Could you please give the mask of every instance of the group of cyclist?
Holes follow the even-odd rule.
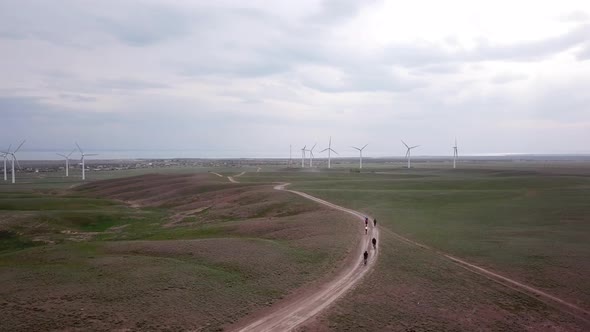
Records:
[[[365,266],[367,263],[368,258],[369,254],[367,250],[365,250],[363,254],[363,262]],[[365,217],[365,234],[368,234],[368,228],[369,218],[367,217]],[[372,240],[373,249],[376,250],[376,246],[377,242],[376,238],[373,237]],[[376,218],[372,220],[375,228],[377,224],[377,220]]]

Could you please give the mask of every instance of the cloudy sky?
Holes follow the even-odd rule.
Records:
[[[27,139],[26,149],[70,149],[77,140],[88,150],[111,149],[187,149],[202,151],[193,157],[232,156],[288,156],[290,143],[294,150],[317,142],[324,149],[331,134],[334,148],[344,156],[356,155],[350,146],[368,143],[367,156],[404,155],[401,138],[413,145],[422,144],[416,155],[449,155],[456,135],[462,154],[505,153],[590,153],[590,0],[531,1],[428,1],[280,0],[256,1],[105,0],[97,1],[69,0],[2,0],[0,10],[0,146]]]

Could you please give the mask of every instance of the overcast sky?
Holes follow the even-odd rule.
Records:
[[[296,1],[201,1],[155,0],[149,1],[1,0],[0,13],[0,146],[16,143],[26,137],[28,149],[70,149],[76,140],[88,150],[109,149],[183,149],[202,150],[202,156],[288,156],[290,143],[296,155],[304,144],[325,148],[331,134],[335,150],[346,156],[357,155],[349,146],[368,144],[366,156],[401,155],[406,153],[399,139],[422,146],[414,151],[416,155],[449,155],[456,135],[461,154],[498,153],[590,153],[590,1],[451,1],[358,1],[354,0]]]

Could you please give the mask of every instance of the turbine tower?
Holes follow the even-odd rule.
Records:
[[[4,181],[7,181],[7,165],[8,153],[2,152],[2,156],[4,159]],[[9,147],[7,151],[10,151],[11,145],[9,145]]]
[[[292,145],[290,145],[290,156],[288,166],[288,168],[291,168],[292,160]]]
[[[313,162],[314,156],[313,151],[317,144],[316,142],[313,147],[309,150],[307,150],[310,154],[309,162],[309,166],[310,168],[313,167]]]
[[[302,153],[301,167],[304,168],[305,166],[304,167],[305,157],[306,145],[301,149]]]
[[[76,141],[76,145],[81,154],[82,170],[82,180],[85,180],[85,157],[88,156],[94,156],[98,154],[85,154]]]
[[[411,146],[413,147],[408,146],[402,139],[402,143],[406,146],[407,150],[406,154],[407,162],[408,163],[407,166],[408,169],[411,168],[411,150],[420,146],[421,145]]]
[[[329,144],[328,148],[325,149],[319,152],[329,151],[328,152],[328,168],[331,168],[331,152],[333,152],[337,154],[338,156],[338,153],[334,150],[331,147],[331,137],[330,135]]]
[[[355,149],[359,151],[360,155],[360,167],[358,168],[362,169],[363,162],[362,164],[363,157],[362,152],[364,149],[368,144],[366,144],[361,148],[360,148],[352,146]]]
[[[69,158],[75,151],[75,149],[74,149],[67,155],[62,154],[58,153],[55,153],[58,155],[64,158],[65,158],[66,164],[65,169],[66,173],[66,177],[70,176],[69,175],[69,162],[70,158]]]
[[[453,147],[453,167],[455,170],[456,166],[456,160],[458,157],[458,151],[457,140],[455,137],[455,145]]]
[[[19,169],[21,168],[19,163],[17,159],[16,158],[15,153],[19,151],[19,150],[25,142],[25,140],[24,139],[14,152],[10,152],[10,145],[8,151],[4,152],[5,151],[1,152],[4,154],[5,158],[5,180],[6,178],[6,158],[11,155],[12,161],[11,159],[12,173],[12,182],[14,185],[15,181],[15,162],[16,162]]]

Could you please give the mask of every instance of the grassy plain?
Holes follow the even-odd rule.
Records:
[[[246,170],[239,184],[228,184],[227,178],[207,175],[207,181],[195,185],[190,179],[207,169],[163,169],[175,182],[170,186],[162,186],[163,176],[145,175],[140,182],[124,176],[138,175],[145,170],[94,173],[95,178],[122,178],[112,181],[92,183],[79,190],[67,189],[80,182],[55,178],[33,178],[17,188],[0,184],[0,212],[3,218],[0,261],[1,281],[10,286],[2,292],[4,313],[30,325],[15,325],[15,330],[33,327],[59,328],[50,317],[58,317],[73,329],[90,321],[94,329],[119,327],[140,329],[189,328],[217,329],[259,309],[332,268],[350,245],[354,221],[339,229],[346,217],[289,194],[268,191],[272,182],[291,182],[292,188],[374,216],[382,229],[379,263],[366,280],[302,330],[428,331],[433,330],[583,331],[590,329],[589,318],[564,312],[562,307],[497,283],[461,267],[433,251],[421,249],[396,240],[394,232],[552,294],[590,311],[590,168],[587,164],[565,163],[536,165],[503,163],[463,165],[462,169],[450,170],[447,164],[422,164],[411,170],[388,164],[371,164],[361,173],[352,171],[350,166],[337,165],[336,169],[291,169],[275,167],[212,170],[228,176]]]
[[[75,188],[60,184],[55,188],[46,178],[16,187],[8,185],[1,186],[0,201],[0,283],[1,331],[58,330],[219,330],[248,314],[264,308],[306,284],[337,268],[337,263],[345,258],[357,231],[355,220],[284,192],[275,192],[270,185],[228,183],[227,178],[183,170],[174,174],[138,176],[91,183]]]
[[[323,173],[301,172],[294,174],[260,174],[245,174],[242,181],[284,181],[293,183],[293,188],[366,213],[376,217],[381,227],[489,269],[557,296],[583,308],[590,309],[590,203],[590,178],[588,170],[567,168],[562,175],[556,167],[549,170],[520,168],[515,170],[504,167],[499,169],[473,168],[465,170],[435,169],[380,169],[376,167],[362,173],[327,171]],[[494,329],[517,330],[536,328],[547,329],[584,330],[588,325],[543,303],[465,271],[436,254],[422,251],[397,242],[384,231],[380,261],[371,281],[367,281],[321,320],[314,328],[362,330],[450,330]],[[382,316],[369,313],[383,309]],[[365,304],[367,312],[357,310]],[[490,288],[477,294],[482,287]]]

